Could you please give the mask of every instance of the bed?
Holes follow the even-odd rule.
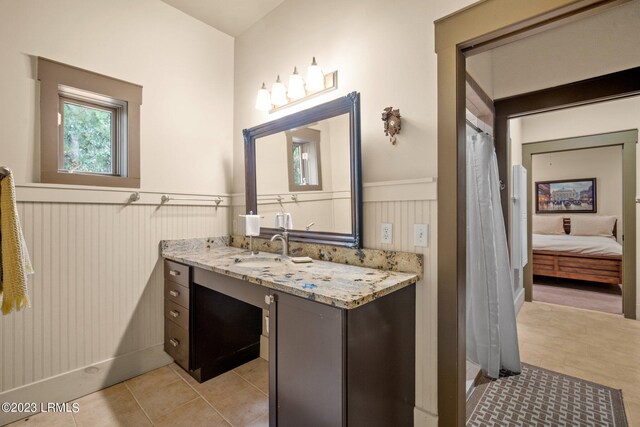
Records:
[[[569,235],[571,227],[570,218],[564,218],[563,223],[565,234],[554,235],[532,234],[533,256],[533,274],[537,275],[580,280],[612,284],[622,284],[622,247],[615,238],[598,236],[577,236]],[[613,236],[617,238],[617,222],[613,228]]]

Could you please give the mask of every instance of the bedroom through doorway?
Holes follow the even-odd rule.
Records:
[[[509,131],[512,165],[522,164],[528,172],[527,198],[532,224],[525,238],[532,245],[529,258],[532,281],[525,280],[525,290],[530,292],[530,300],[620,315],[624,314],[625,285],[635,288],[635,283],[625,282],[623,275],[623,247],[626,219],[635,222],[635,216],[625,215],[625,184],[635,183],[635,148],[640,118],[632,112],[640,110],[640,96],[621,99],[525,116],[509,120]],[[625,164],[625,154],[633,158],[634,168],[629,167],[629,159]]]
[[[532,211],[533,285],[532,301],[537,301],[622,315],[622,237],[623,233],[622,210],[622,145],[594,148],[551,152],[532,155],[531,171],[533,186],[529,192],[534,207]]]

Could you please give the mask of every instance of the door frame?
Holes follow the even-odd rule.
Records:
[[[533,269],[532,262],[533,256],[531,236],[532,232],[533,187],[532,156],[538,154],[617,146],[622,146],[622,180],[623,192],[622,196],[623,238],[623,313],[625,318],[636,319],[636,146],[638,138],[638,129],[629,130],[529,143],[522,144],[522,165],[529,171],[527,181],[527,222],[528,244],[528,257],[530,261],[524,269],[524,277],[525,301],[532,302],[533,278]]]
[[[465,83],[466,71],[465,56],[491,49],[599,12],[606,8],[624,3],[630,0],[547,0],[520,2],[514,7],[512,0],[484,0],[435,21],[435,49],[437,56],[438,166],[437,263],[438,281],[437,290],[438,320],[437,355],[438,367],[437,379],[438,423],[442,426],[465,426],[466,398],[465,394],[466,360],[465,326],[466,318],[466,205],[465,170],[466,166],[465,107]]]

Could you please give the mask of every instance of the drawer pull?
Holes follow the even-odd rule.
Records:
[[[178,297],[180,294],[180,292],[176,290],[173,290],[169,291],[169,294],[173,297]]]
[[[174,347],[176,347],[180,344],[179,340],[172,338],[169,340],[170,344]]]
[[[180,316],[180,312],[175,310],[171,310],[169,313],[172,317],[176,318]]]
[[[169,274],[173,276],[178,276],[180,275],[180,271],[176,270],[171,270],[170,269]]]

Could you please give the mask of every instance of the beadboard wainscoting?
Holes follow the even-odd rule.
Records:
[[[416,287],[416,426],[429,425],[437,425],[437,272],[437,250],[436,246],[437,220],[437,200],[398,200],[369,202],[364,200],[364,228],[364,243],[367,248],[424,253],[424,275]],[[414,224],[429,224],[428,247],[414,246]],[[393,223],[393,238],[391,244],[380,244],[380,223]]]
[[[437,233],[437,178],[430,178],[368,183],[363,184],[363,240],[365,248],[412,252],[424,254],[424,276],[417,284],[416,303],[416,397],[415,426],[437,426],[437,251],[436,245]],[[231,226],[234,234],[243,234],[243,224],[238,215],[245,213],[244,194],[234,194],[232,198],[232,211]],[[414,224],[428,224],[429,232],[426,247],[414,246]],[[392,244],[381,244],[380,223],[393,223]]]
[[[0,401],[25,401],[12,398],[25,395],[25,389],[32,389],[29,401],[52,400],[43,390],[52,390],[43,383],[55,380],[58,387],[66,383],[66,394],[55,394],[57,398],[74,398],[73,393],[87,393],[170,362],[170,358],[162,352],[163,334],[163,273],[159,244],[160,240],[228,235],[228,207],[176,205],[105,203],[57,203],[19,201],[18,208],[27,244],[36,274],[29,278],[30,308],[0,318]],[[83,373],[82,382],[64,382],[65,375],[78,379],[78,373]],[[0,425],[8,420],[0,416]],[[28,386],[38,381],[38,387]]]

